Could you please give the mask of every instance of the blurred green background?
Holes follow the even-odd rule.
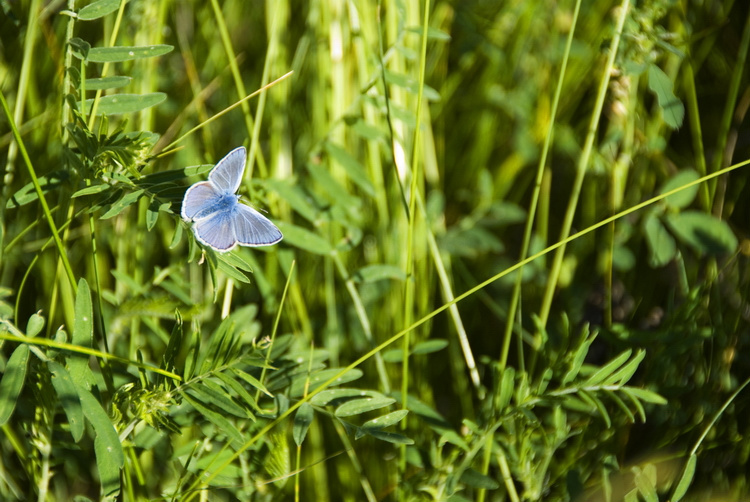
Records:
[[[731,170],[638,210],[626,212],[641,202],[748,159],[750,9],[744,1],[0,1],[0,89],[9,107],[0,120],[0,157],[2,166],[0,315],[3,318],[0,500],[70,500],[75,495],[123,500],[744,500],[750,495],[750,271],[748,168]],[[178,215],[184,189],[203,178],[216,161],[243,144],[250,152],[241,194],[285,233],[279,246],[205,254]],[[342,385],[388,399],[376,412],[364,405],[350,416],[336,406],[354,401],[348,394],[283,413],[335,373],[322,372],[356,363],[361,378]],[[81,279],[86,279],[93,297],[92,347],[125,360],[93,357],[88,369],[75,369],[85,359],[70,348],[30,344],[30,361],[11,361],[21,333],[81,345]],[[59,386],[50,386],[55,360],[84,385],[96,402],[81,397],[88,425],[83,436],[77,436]],[[75,116],[81,98],[95,99],[99,77],[130,77],[102,95],[132,94],[131,107],[118,110],[104,100],[106,118]],[[107,412],[125,456],[108,482],[96,444],[104,440],[87,405]],[[106,62],[105,46],[168,46],[156,56]],[[615,220],[498,277],[521,260],[624,210]],[[51,241],[51,228],[29,177],[30,168],[40,177],[50,216],[60,230],[62,249]],[[182,382],[156,375],[134,363],[145,362],[182,376]],[[495,280],[436,314],[444,304],[493,276]],[[386,430],[364,423],[382,415],[394,421]],[[11,117],[28,152],[28,165],[10,127]],[[220,474],[210,462],[237,452]],[[261,363],[269,343],[274,356],[261,376]],[[227,108],[273,81],[273,85],[223,114]],[[256,381],[225,370],[238,363]]]

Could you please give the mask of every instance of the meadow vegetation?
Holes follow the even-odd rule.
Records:
[[[750,10],[745,2],[684,0],[500,0],[124,1],[0,0],[0,163],[3,167],[0,225],[0,500],[70,500],[569,501],[748,500],[750,444],[750,177],[748,137]],[[277,223],[285,238],[277,245],[219,253],[198,243],[179,210],[189,184],[205,179],[215,162],[240,144],[249,152],[241,196]]]

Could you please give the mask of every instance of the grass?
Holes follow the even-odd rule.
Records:
[[[750,16],[738,1],[703,7],[686,2],[480,2],[240,2],[38,2],[0,3],[1,158],[5,161],[0,210],[0,500],[510,500],[745,500],[748,496],[748,405],[748,224],[745,63],[750,42]],[[178,212],[188,184],[204,179],[216,161],[240,144],[250,152],[241,195],[276,221],[286,237],[279,245],[220,253],[201,247]]]

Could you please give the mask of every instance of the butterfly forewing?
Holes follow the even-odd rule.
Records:
[[[208,178],[210,183],[214,185],[216,189],[234,194],[238,189],[241,183],[245,167],[246,159],[246,151],[244,147],[238,147],[229,153],[219,161],[209,174]]]
[[[182,202],[181,215],[184,220],[189,221],[201,213],[211,209],[216,203],[221,194],[208,182],[200,182],[191,186],[186,192]]]

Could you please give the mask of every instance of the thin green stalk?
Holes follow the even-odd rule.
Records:
[[[75,278],[56,225],[53,218],[31,161],[7,103],[4,93],[0,89],[0,102],[12,131],[28,171],[52,234],[60,257],[62,261],[71,287],[75,294],[77,290],[77,286]]]
[[[420,167],[420,140],[421,122],[426,59],[427,35],[429,24],[429,12],[430,4],[429,0],[425,0],[423,17],[419,66],[418,89],[415,124],[412,144],[411,177],[409,200],[406,269],[406,284],[404,310],[404,321],[407,326],[412,322],[414,311],[416,278],[415,273],[414,238],[416,226],[416,203],[422,182],[422,173]],[[411,346],[411,334],[407,333],[402,342],[402,374],[401,391],[402,409],[408,409],[408,393],[410,381],[409,368],[409,357]],[[405,445],[401,445],[399,469],[402,473],[406,468],[406,450]],[[399,423],[402,430],[406,429],[408,422],[404,420]]]
[[[725,158],[728,136],[737,103],[737,99],[744,72],[744,68],[750,44],[750,13],[748,13],[736,61],[733,67],[733,71],[732,76],[727,94],[727,99],[719,126],[715,151],[714,162],[712,168],[713,172],[719,170],[726,160]],[[711,207],[717,208],[723,206],[723,201],[714,200],[718,179],[709,184]]]
[[[554,126],[566,71],[581,5],[581,0],[577,0],[575,6],[570,28],[567,39],[556,89],[552,104],[548,128],[542,152],[537,168],[535,183],[525,227],[519,259],[523,261],[527,256],[533,230],[549,150],[553,140],[554,132]],[[516,319],[516,312],[520,300],[521,292],[523,269],[519,269],[510,302],[499,363],[501,370],[506,367],[513,329]],[[523,346],[519,330],[517,343],[521,348],[521,355]]]
[[[236,55],[233,48],[228,30],[218,0],[211,0],[211,5],[213,9],[215,18],[224,49],[226,53],[230,68],[239,97],[246,96],[245,86],[237,64]],[[248,134],[253,134],[254,126],[254,120],[245,99],[240,100]],[[261,175],[263,178],[267,177],[267,168],[261,152],[256,149],[255,161],[257,160]],[[260,120],[260,116],[256,116],[256,120]]]
[[[594,108],[592,114],[584,147],[579,160],[568,206],[565,214],[560,236],[560,242],[566,243],[570,233],[586,171],[589,164],[607,90],[624,25],[630,6],[630,0],[623,0],[620,9],[614,36],[610,46],[607,61],[602,71],[602,75]],[[565,253],[565,247],[563,243],[556,251],[550,271],[539,314],[540,323],[542,327],[546,326],[549,316],[553,298],[555,293]]]
[[[230,111],[237,107],[242,105],[248,100],[254,97],[264,91],[272,87],[278,83],[292,75],[292,70],[266,85],[248,95],[201,123],[192,128],[184,134],[166,146],[159,155],[164,155],[196,131],[208,125]]]

